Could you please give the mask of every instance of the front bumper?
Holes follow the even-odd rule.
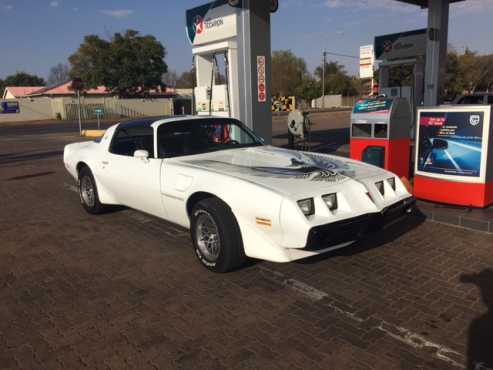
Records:
[[[304,250],[309,251],[321,251],[333,247],[358,240],[367,233],[373,231],[377,231],[389,226],[399,221],[413,210],[416,202],[414,198],[410,197],[392,205],[386,208],[382,212],[368,214],[324,225],[314,227],[309,231],[306,245]]]

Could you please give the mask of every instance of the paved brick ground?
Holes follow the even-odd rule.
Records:
[[[62,144],[76,140],[72,134],[49,132],[39,135],[32,129],[3,134],[0,128],[0,369],[287,369],[449,369],[493,367],[493,272],[493,240],[490,236],[414,219],[406,225],[390,229],[382,236],[374,236],[348,249],[311,260],[283,265],[254,261],[242,270],[225,275],[212,275],[195,261],[187,231],[129,209],[97,217],[87,215],[81,208],[61,162]]]

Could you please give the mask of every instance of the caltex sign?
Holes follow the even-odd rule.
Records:
[[[225,0],[219,0],[186,11],[187,32],[190,42],[195,46],[230,38],[237,35],[237,24],[238,8],[230,6]]]
[[[423,56],[426,54],[427,32],[426,28],[412,31],[386,35],[376,37],[374,42],[375,52],[375,58],[378,60],[395,60],[415,58],[419,56]]]
[[[368,79],[373,78],[374,70],[374,50],[373,45],[360,46],[360,79]]]

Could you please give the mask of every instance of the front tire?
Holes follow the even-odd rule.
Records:
[[[93,176],[91,170],[87,167],[85,167],[80,170],[79,175],[79,180],[78,180],[80,200],[83,207],[88,213],[93,214],[100,214],[106,212],[106,207],[100,202],[96,184]]]
[[[191,216],[191,226],[190,230],[196,256],[205,267],[214,272],[221,273],[231,271],[240,267],[244,264],[246,258],[244,254],[243,244],[239,227],[235,218],[229,207],[219,199],[215,198],[208,198],[197,203],[193,208]]]

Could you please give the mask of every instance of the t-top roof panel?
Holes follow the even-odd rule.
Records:
[[[415,5],[420,6],[424,8],[427,8],[430,0],[395,0],[401,2]],[[461,1],[466,1],[464,0],[450,0],[450,3],[460,2]]]

